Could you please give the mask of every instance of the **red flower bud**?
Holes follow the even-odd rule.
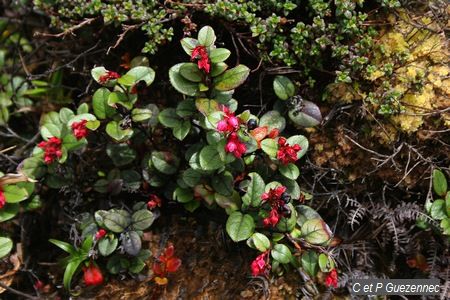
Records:
[[[338,278],[337,272],[336,269],[332,269],[328,274],[326,278],[325,283],[328,286],[332,286],[336,288],[337,288]]]
[[[149,197],[149,202],[148,200],[147,205],[148,209],[152,210],[157,207],[161,207],[162,203],[162,201],[157,195],[153,194],[152,193]]]
[[[87,136],[88,132],[87,127],[86,129],[87,120],[82,120],[79,122],[73,122],[71,126],[73,133],[77,140],[79,140]]]
[[[38,144],[38,147],[43,149],[44,151],[44,161],[47,165],[48,164],[52,163],[55,159],[59,158],[62,156],[61,145],[61,141],[59,138],[55,137],[51,137],[48,141],[42,141],[42,142]]]
[[[98,240],[102,239],[107,233],[105,229],[99,229],[95,235],[95,239]]]
[[[91,286],[101,285],[103,282],[103,276],[100,269],[95,265],[92,262],[88,267],[84,267],[83,269],[84,275],[83,277],[86,285],[89,286],[93,285]]]

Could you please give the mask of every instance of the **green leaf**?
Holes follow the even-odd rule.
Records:
[[[16,203],[12,203],[10,204],[6,203],[4,207],[1,209],[0,210],[0,223],[3,222],[7,221],[15,217],[19,211],[20,205]]]
[[[187,203],[184,203],[183,205],[186,210],[190,212],[194,212],[199,206],[200,208],[200,202],[196,200],[194,200]]]
[[[103,217],[103,223],[105,227],[111,231],[116,233],[120,233],[124,231],[130,225],[131,221],[130,215],[127,211],[123,210],[112,209],[107,212]]]
[[[153,82],[155,77],[155,73],[153,69],[149,67],[143,66],[138,66],[130,69],[124,76],[125,76],[132,79],[132,82],[129,84],[124,84],[130,86],[135,84],[139,82],[140,81],[145,81],[146,85],[148,86]],[[123,84],[120,78],[118,81]]]
[[[125,258],[121,256],[117,255],[113,255],[113,256],[109,258],[107,264],[107,268],[110,273],[115,275],[119,273],[128,269],[130,265],[130,262]]]
[[[436,169],[433,172],[433,187],[436,194],[440,196],[444,196],[446,194],[447,190],[447,181],[444,174],[440,170]]]
[[[445,235],[450,235],[450,218],[446,218],[442,220],[440,224],[441,228],[442,228],[444,236]]]
[[[280,173],[287,178],[292,180],[296,180],[297,179],[299,175],[299,171],[298,167],[294,164],[292,163],[290,163],[286,165],[280,165],[279,168]]]
[[[177,172],[180,161],[178,157],[169,152],[158,151],[154,151],[151,155],[151,161],[154,167],[160,172],[164,174],[171,175],[176,173]]]
[[[205,47],[209,47],[215,43],[216,37],[213,28],[209,26],[205,26],[201,28],[198,34],[198,40],[199,44],[205,46]]]
[[[165,109],[159,113],[158,118],[159,122],[166,127],[173,128],[174,128],[180,125],[180,124],[183,120],[176,114],[176,110],[173,108],[169,108]]]
[[[283,244],[276,244],[272,250],[271,251],[271,256],[277,261],[284,264],[288,264],[291,260],[292,259],[292,255],[290,249],[286,246]]]
[[[70,119],[67,123],[67,127],[68,125],[69,127],[74,123],[79,122],[83,120],[90,121],[95,121],[97,120],[95,116],[93,114],[87,113],[84,113],[76,115]],[[88,128],[89,121],[88,124],[86,125]]]
[[[74,117],[75,114],[74,113],[71,109],[64,107],[59,111],[59,113],[60,119],[62,123],[66,124],[70,119]]]
[[[75,247],[68,243],[61,241],[53,239],[50,239],[49,242],[50,242],[58,247],[64,251],[68,253],[72,256],[73,256],[77,255],[77,251]]]
[[[173,128],[172,132],[175,137],[176,138],[181,141],[188,135],[191,129],[191,124],[190,120],[183,120],[183,121]]]
[[[114,236],[113,235],[112,239],[109,237],[105,237],[101,239],[98,243],[98,249],[101,255],[104,256],[108,256],[113,253],[116,249],[118,245],[118,239]]]
[[[216,90],[223,91],[227,91],[232,90],[243,84],[249,75],[250,69],[244,65],[239,65],[235,67],[226,71],[221,75],[214,79],[214,86]]]
[[[182,173],[182,178],[185,183],[190,187],[193,187],[199,183],[202,177],[202,174],[199,172],[191,168],[189,168]]]
[[[112,107],[116,105],[114,104],[119,104],[123,106],[127,109],[130,110],[133,108],[133,104],[137,101],[137,99],[136,95],[129,95],[127,98],[127,95],[121,92],[111,92],[108,97],[107,104]]]
[[[214,199],[217,205],[225,209],[226,213],[230,214],[240,208],[241,200],[240,196],[238,195],[240,194],[235,191],[234,190],[231,196],[225,196],[218,193],[214,193]]]
[[[232,174],[228,172],[224,172],[224,173],[219,174],[212,177],[211,182],[212,186],[216,192],[217,192],[222,195],[226,196],[230,196],[233,194],[234,190],[233,186],[234,182],[234,180]]]
[[[231,52],[231,51],[225,48],[218,48],[211,50],[211,51],[209,55],[210,61],[213,63],[219,63],[225,61],[230,56]]]
[[[293,146],[296,144],[300,145],[301,146],[301,150],[297,153],[297,158],[299,159],[305,155],[308,149],[309,145],[309,143],[306,137],[302,135],[295,135],[293,136],[292,136],[287,139],[287,143],[291,146]]]
[[[0,259],[1,259],[7,256],[11,251],[13,247],[13,243],[11,239],[6,237],[0,237]]]
[[[47,140],[52,137],[56,137],[61,138],[62,127],[61,125],[57,125],[50,123],[48,123],[41,126],[40,132],[43,139]]]
[[[259,250],[260,252],[264,252],[270,249],[270,241],[267,237],[266,235],[256,232],[247,240],[247,245],[252,248]]]
[[[331,231],[326,223],[321,219],[310,219],[303,224],[301,228],[302,236],[308,243],[316,245],[324,245],[331,240],[332,235]]]
[[[124,141],[128,139],[133,135],[133,130],[130,128],[122,130],[120,126],[120,123],[116,121],[111,121],[107,124],[106,129],[106,133],[115,140],[119,142]]]
[[[127,144],[108,144],[106,148],[106,152],[109,158],[113,161],[114,165],[120,167],[128,164],[132,162],[136,157],[136,151],[128,146]]]
[[[215,170],[221,168],[223,165],[220,155],[216,147],[212,145],[209,145],[204,147],[201,151],[199,155],[199,161],[200,165],[203,170]]]
[[[253,218],[247,214],[243,215],[242,213],[238,212],[233,212],[228,218],[226,225],[226,230],[228,234],[234,242],[239,242],[248,239],[254,232],[255,226]]]
[[[446,195],[445,202],[446,202],[445,207],[446,205],[447,216],[450,217],[450,191],[448,191]]]
[[[146,266],[145,262],[151,255],[151,254],[150,250],[146,249],[145,250],[141,250],[137,256],[132,259],[129,267],[129,271],[136,274],[142,271],[145,266]]]
[[[20,202],[28,198],[28,193],[26,189],[22,188],[17,185],[4,185],[3,188],[3,192],[7,203],[15,203]]]
[[[178,187],[179,188],[176,188],[173,194],[173,199],[181,203],[187,203],[193,200],[194,199],[194,195],[191,189],[186,189]]]
[[[97,89],[93,95],[92,102],[93,110],[96,117],[100,119],[104,119],[112,116],[115,114],[115,110],[110,106],[108,104],[108,99],[111,92],[106,88],[102,87],[102,88]]]
[[[153,223],[155,219],[155,218],[152,212],[146,209],[142,209],[133,213],[132,218],[131,216],[132,222],[132,226],[134,230],[140,230],[142,231],[150,227]]]
[[[193,114],[197,112],[197,111],[194,100],[192,99],[187,99],[178,103],[176,110],[176,114],[181,117],[183,118],[192,116]]]
[[[295,87],[291,80],[288,78],[284,76],[276,76],[273,82],[273,88],[278,98],[282,100],[286,100],[295,95]]]
[[[440,199],[436,200],[435,200],[432,204],[430,212],[432,218],[437,220],[441,220],[447,217],[446,211],[445,204],[444,200]]]
[[[278,111],[273,110],[266,113],[262,116],[259,122],[259,127],[267,126],[269,132],[273,130],[274,129],[278,129],[280,133],[281,132],[285,129],[286,123],[285,119],[283,116],[282,117]]]
[[[135,108],[134,108],[131,113],[132,119],[135,122],[141,122],[149,120],[152,116],[153,111],[149,109]]]
[[[305,205],[298,205],[300,206],[296,206],[297,216],[297,223],[299,226],[303,226],[304,223],[309,220],[316,219],[321,219],[321,218],[320,214],[310,207]]]
[[[190,56],[192,55],[192,52],[195,47],[199,45],[198,40],[193,38],[186,37],[181,40],[181,44],[184,51]]]
[[[196,82],[192,82],[184,78],[180,73],[180,69],[183,64],[182,62],[171,67],[169,71],[169,78],[172,85],[177,91],[183,94],[190,96],[195,96],[198,94],[199,90],[198,85]]]
[[[122,235],[122,244],[124,251],[128,254],[132,256],[134,256],[138,255],[142,247],[142,242],[140,237],[136,231],[129,231],[131,232],[127,232]]]
[[[89,105],[87,103],[83,103],[78,106],[76,114],[77,113],[78,115],[82,114],[85,114],[89,112]]]
[[[67,151],[73,151],[81,148],[87,144],[87,142],[85,138],[79,140],[73,135],[69,134],[69,135],[64,136],[62,143],[62,144]]]
[[[334,262],[332,258],[323,253],[321,253],[318,258],[318,262],[320,270],[323,272],[330,272],[333,268],[334,270]]]
[[[248,174],[250,178],[250,182],[247,188],[247,192],[246,193],[242,198],[243,203],[247,204],[245,205],[250,205],[254,207],[258,207],[260,206],[262,202],[261,195],[264,193],[265,185],[263,178],[257,173],[253,172]]]
[[[292,109],[289,110],[288,115],[292,122],[299,126],[306,127],[313,127],[320,124],[322,120],[322,116],[320,110],[318,106],[312,102],[303,99],[302,103]]]
[[[219,105],[215,100],[204,98],[198,98],[197,100],[196,98],[195,104],[199,112],[200,111],[203,115],[207,116],[215,112],[220,111]]]
[[[179,72],[184,78],[192,82],[202,82],[203,78],[203,74],[199,69],[197,65],[198,64],[190,63],[183,63],[180,67]]]
[[[222,74],[228,69],[228,65],[225,63],[221,62],[219,63],[214,63],[211,65],[211,69],[210,76],[212,77],[216,77]]]
[[[274,158],[277,156],[278,146],[277,142],[273,139],[269,138],[267,138],[261,141],[261,148],[269,157]]]
[[[78,269],[80,265],[84,260],[85,259],[79,258],[77,259],[71,260],[67,265],[65,269],[63,280],[64,287],[68,290],[70,290],[70,287],[73,276]]]
[[[301,258],[301,263],[303,268],[310,276],[315,277],[318,271],[318,257],[317,253],[311,250],[304,252]]]

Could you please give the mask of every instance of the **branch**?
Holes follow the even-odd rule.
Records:
[[[56,34],[47,33],[43,32],[37,32],[33,35],[36,37],[53,37],[60,38],[60,37],[64,38],[66,35],[70,34],[75,35],[74,32],[75,31],[85,26],[90,24],[98,18],[98,17],[94,18],[90,18],[86,19],[80,23],[69,28],[60,33]]]

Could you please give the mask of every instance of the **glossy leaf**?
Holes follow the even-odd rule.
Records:
[[[198,34],[198,40],[199,44],[204,46],[209,47],[215,43],[216,37],[213,28],[209,26],[205,26],[201,28]]]
[[[278,129],[280,133],[281,132],[285,129],[286,123],[286,121],[284,117],[277,111],[273,110],[266,113],[262,116],[259,122],[259,127],[267,126],[268,132],[272,131],[274,129]]]
[[[301,258],[301,263],[303,268],[306,272],[308,274],[313,277],[317,274],[319,268],[318,265],[318,257],[317,253],[311,250],[307,250],[309,251],[304,252]]]
[[[228,234],[234,242],[242,241],[247,239],[253,234],[255,227],[254,221],[252,217],[247,214],[243,214],[240,212],[233,212],[228,218],[226,225],[226,230]]]
[[[243,65],[239,65],[235,67],[226,71],[221,75],[214,79],[214,86],[216,90],[223,91],[227,91],[232,90],[244,83],[247,78],[249,74],[250,70],[249,68]]]
[[[436,194],[440,196],[444,196],[446,194],[447,190],[447,181],[443,172],[437,169],[436,168],[433,172],[433,187]]]
[[[172,85],[177,91],[183,94],[190,96],[195,96],[197,95],[199,91],[198,84],[194,82],[192,82],[184,78],[180,73],[180,69],[183,64],[184,63],[179,63],[170,68],[169,73],[169,78]]]
[[[92,100],[93,111],[97,118],[102,119],[104,119],[113,116],[115,113],[115,109],[108,105],[108,100],[110,93],[110,91],[106,88],[102,87],[102,88],[97,89],[93,95]]]
[[[261,197],[264,192],[265,186],[264,180],[263,179],[258,173],[254,172],[247,174],[250,178],[250,182],[247,188],[247,192],[246,193],[242,198],[243,203],[254,207],[258,207],[260,206],[262,201]]]
[[[211,51],[209,57],[211,62],[214,63],[219,63],[224,61],[230,56],[231,52],[231,51],[225,48],[217,48],[212,50]]]
[[[155,218],[152,212],[146,209],[142,209],[133,213],[133,214],[131,218],[133,230],[140,230],[142,231],[145,230],[151,226],[155,219]]]
[[[316,245],[323,245],[330,241],[332,235],[331,231],[326,223],[321,219],[310,219],[305,222],[301,227],[302,237],[309,243]]]
[[[279,262],[284,264],[288,264],[291,260],[292,258],[292,254],[289,248],[283,244],[276,244],[271,251],[271,255],[273,258],[275,260]]]
[[[6,237],[0,237],[0,259],[1,259],[7,256],[11,251],[13,247],[13,243],[11,239]]]
[[[113,253],[116,249],[118,245],[118,240],[115,236],[111,239],[110,237],[103,237],[98,243],[98,249],[101,255],[104,256],[108,256]]]
[[[274,91],[278,98],[282,100],[286,100],[295,95],[295,87],[291,80],[288,78],[284,76],[276,76],[273,82],[273,87]]]

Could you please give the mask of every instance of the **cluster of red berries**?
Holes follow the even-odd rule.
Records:
[[[43,141],[38,144],[38,147],[44,150],[44,161],[47,165],[48,164],[52,163],[54,160],[58,159],[62,156],[61,141],[59,138],[55,137],[51,137],[48,141]]]
[[[284,137],[279,137],[278,142],[279,148],[277,154],[277,158],[282,164],[286,165],[290,163],[295,163],[298,159],[298,152],[302,149],[300,145],[296,144],[292,146],[289,145]]]
[[[274,189],[270,189],[268,193],[263,193],[261,198],[264,202],[264,206],[268,206],[270,210],[269,216],[263,219],[263,223],[265,227],[271,226],[274,227],[277,225],[281,217],[289,217],[291,214],[291,210],[287,205],[290,201],[291,198],[288,193],[286,193],[286,186],[280,186]]]

